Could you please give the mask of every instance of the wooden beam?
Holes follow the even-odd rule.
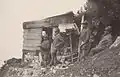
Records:
[[[70,41],[71,53],[71,58],[73,64],[73,56],[72,45],[72,37],[70,33],[69,39],[70,37]]]
[[[80,37],[79,37],[78,50],[78,62],[80,59],[80,54],[81,50],[80,52],[81,48],[81,42],[82,44]],[[84,22],[84,18],[85,16],[83,14],[81,22],[82,24]],[[83,28],[81,23],[81,27],[80,32],[80,34]]]

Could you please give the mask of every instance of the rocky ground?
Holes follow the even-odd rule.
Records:
[[[41,69],[37,63],[36,64],[23,67],[21,65],[21,67],[16,65],[16,67],[12,66],[8,66],[4,67],[4,70],[0,71],[0,77],[120,77],[120,46],[117,46],[117,47],[109,49],[106,50],[98,54],[91,58],[88,58],[84,61],[77,62],[73,64],[69,65],[67,69],[58,69],[54,67],[53,67],[50,69]]]
[[[82,61],[78,63],[76,63],[67,69],[63,71],[64,70],[60,71],[60,70],[54,74],[50,74],[52,75],[50,76],[45,75],[44,77],[120,77],[120,47],[116,47],[118,48],[114,48],[109,50],[110,49],[103,51],[103,52],[96,55],[92,58],[88,58],[88,59],[82,62]]]

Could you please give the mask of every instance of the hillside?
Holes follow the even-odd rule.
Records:
[[[89,58],[83,62],[81,62],[77,63],[64,71],[63,71],[58,72],[52,76],[51,77],[120,77],[120,46],[118,46],[118,47],[110,49],[109,51],[109,49],[102,52],[96,55],[92,58]],[[51,76],[44,76],[46,77],[50,77]]]
[[[41,70],[38,65],[36,65],[37,63],[33,65],[35,67],[30,67],[30,65],[26,65],[26,67],[24,64],[24,67],[20,66],[20,64],[18,64],[8,65],[4,67],[4,70],[0,71],[0,77],[120,77],[120,46],[117,46],[117,47],[110,49],[108,49],[98,54],[91,58],[89,58],[86,60],[82,62],[83,61],[74,64],[68,67],[70,68],[66,69],[62,70],[64,69],[59,70],[57,69],[51,69],[53,70],[47,69]]]

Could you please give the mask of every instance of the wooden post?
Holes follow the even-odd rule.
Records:
[[[42,58],[41,51],[39,51],[38,57],[39,63],[40,61],[40,65],[41,67]],[[42,30],[44,29],[40,28],[40,32],[41,36],[40,39],[41,37],[40,41],[40,45],[42,41]]]
[[[70,47],[71,51],[71,59],[73,64],[73,56],[72,45],[72,41],[71,32],[69,37],[70,39],[70,45],[71,49]]]
[[[84,22],[84,18],[85,16],[83,14],[81,22],[82,24]],[[81,27],[80,31],[82,31],[83,27],[81,23]]]
[[[23,52],[22,57],[22,63],[24,63],[25,54],[23,50],[21,51],[23,51],[22,54]]]
[[[80,50],[81,47],[81,44],[82,42],[80,38],[81,37],[79,37],[78,50],[78,62],[80,60],[80,56],[81,50],[80,52],[81,48]],[[82,17],[81,23],[85,22],[84,21],[84,14]],[[81,26],[80,33],[78,34],[80,34],[83,28],[82,24]]]

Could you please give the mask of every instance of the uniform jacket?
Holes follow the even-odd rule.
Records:
[[[91,33],[90,29],[83,29],[80,34],[80,40],[81,40],[85,43],[87,43],[89,41],[90,37],[90,33]]]
[[[97,47],[99,48],[103,48],[103,49],[107,47],[107,48],[111,45],[113,41],[112,40],[112,35],[110,34],[108,34],[104,36],[103,37],[99,43]]]
[[[64,45],[64,39],[61,35],[60,33],[58,34],[57,34],[53,40],[52,47],[55,48],[59,49],[63,47]]]
[[[50,42],[47,38],[46,40],[43,40],[40,47],[44,50],[49,50],[50,48]]]

